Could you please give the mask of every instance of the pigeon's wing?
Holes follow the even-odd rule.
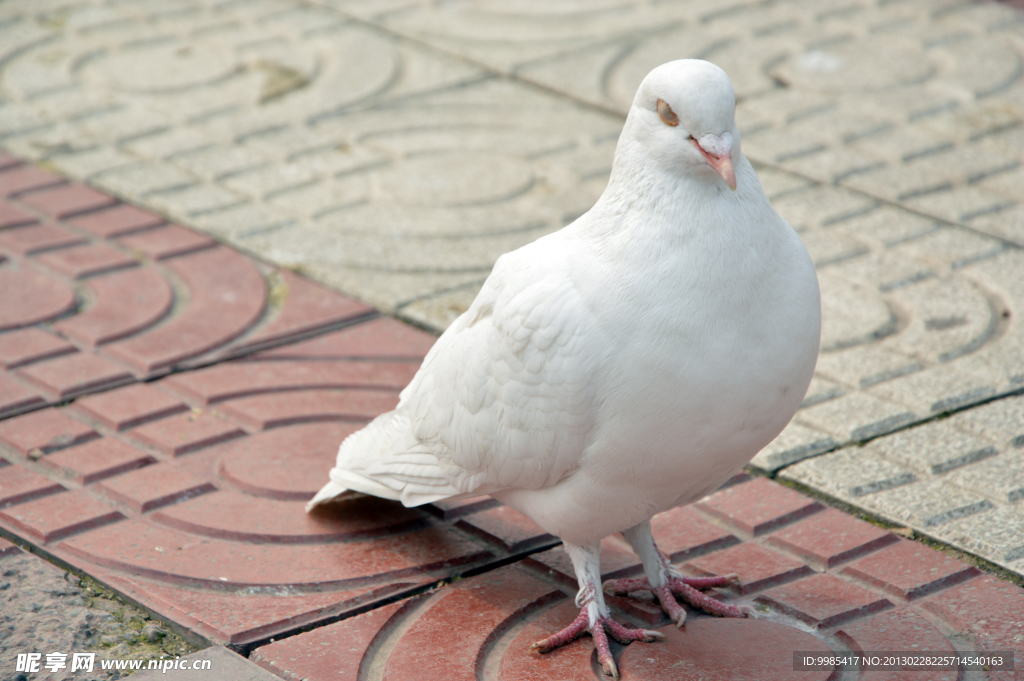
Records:
[[[467,496],[511,488],[539,488],[555,484],[578,466],[592,428],[595,372],[609,349],[603,333],[580,298],[567,267],[563,242],[557,233],[500,258],[473,305],[439,338],[409,386],[402,392],[399,405],[344,441],[331,474],[333,497],[340,488],[401,500],[410,506],[455,496]]]

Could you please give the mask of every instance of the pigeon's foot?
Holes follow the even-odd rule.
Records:
[[[611,653],[607,636],[610,635],[620,643],[627,644],[633,641],[651,642],[665,638],[664,634],[651,630],[627,628],[608,617],[599,617],[594,627],[589,626],[588,607],[584,606],[576,620],[564,629],[554,635],[533,644],[530,650],[537,649],[543,654],[574,640],[588,630],[594,639],[599,661],[605,673],[615,679],[619,678],[617,668]]]
[[[675,599],[677,595],[691,605],[711,614],[724,617],[754,617],[754,610],[749,606],[739,606],[723,603],[701,592],[700,589],[728,586],[739,583],[738,575],[733,574],[722,576],[690,578],[671,574],[666,577],[666,585],[653,589],[647,577],[628,579],[607,580],[602,587],[605,593],[622,595],[641,590],[649,590],[657,597],[662,607],[679,628],[685,623],[686,612]]]

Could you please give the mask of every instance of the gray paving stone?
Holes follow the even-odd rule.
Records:
[[[195,129],[174,127],[157,134],[146,136],[132,141],[122,145],[124,149],[140,157],[149,158],[165,159],[170,156],[181,155],[211,146],[215,142]]]
[[[879,455],[918,472],[923,476],[943,474],[998,455],[1000,451],[988,441],[963,433],[954,431],[948,421],[937,421],[891,435],[872,442],[866,448]]]
[[[913,422],[918,419],[917,415],[902,405],[882,400],[863,392],[857,391],[832,400],[803,409],[798,414],[796,418],[798,422],[832,434],[836,441],[842,443],[867,439],[896,429]]]
[[[268,166],[271,162],[269,157],[245,146],[221,145],[206,147],[173,155],[169,160],[173,164],[208,181],[217,180]]]
[[[786,468],[780,473],[780,477],[798,482],[843,500],[863,506],[862,498],[890,489],[902,488],[918,481],[920,476],[904,466],[884,459],[875,452],[854,446],[808,460]]]
[[[947,479],[951,484],[983,494],[997,501],[1011,505],[1024,499],[1024,451],[1016,448],[999,452],[998,457],[988,457],[983,461],[956,471]],[[995,447],[990,445],[986,450],[997,451]],[[975,452],[984,452],[985,450],[975,450]]]
[[[936,528],[956,520],[970,517],[996,508],[994,504],[982,495],[954,487],[941,480],[929,480],[910,485],[898,490],[890,490],[864,497],[864,504],[873,509],[886,518],[918,528],[922,528],[926,532],[934,532]]]
[[[281,230],[294,224],[293,217],[262,204],[242,203],[235,206],[195,216],[192,221],[204,230],[244,248],[248,240],[254,237]]]
[[[755,468],[767,472],[774,472],[796,462],[804,460],[834,448],[839,444],[830,434],[810,428],[793,421],[767,446],[756,455],[750,464]]]
[[[257,199],[264,198],[270,195],[283,193],[287,191],[312,184],[318,177],[317,173],[300,163],[283,163],[275,163],[252,170],[243,171],[231,175],[223,180],[222,184],[228,188]]]
[[[949,422],[959,429],[974,433],[998,444],[999,448],[1016,447],[1024,447],[1024,397],[1018,396],[994,402],[950,417]]]
[[[876,205],[876,202],[868,198],[834,186],[817,184],[811,186],[802,192],[792,192],[773,200],[774,207],[798,232],[808,228],[833,224],[845,216],[861,213]]]
[[[965,550],[985,557],[1020,574],[1024,555],[1024,540],[1019,529],[1024,522],[1024,506],[1017,504],[992,509],[945,524],[934,531],[935,536]]]
[[[819,356],[816,374],[865,390],[876,384],[922,370],[924,366],[918,359],[898,352],[888,347],[878,344],[868,344],[825,353]]]
[[[957,370],[956,364],[934,367],[883,382],[869,388],[868,392],[879,397],[908,405],[922,415],[938,414],[964,407],[991,397],[1008,388],[1007,382],[995,372],[980,374]]]
[[[151,194],[147,202],[165,213],[181,220],[188,221],[197,216],[212,212],[219,211],[245,203],[247,198],[236,193],[212,184],[196,184],[188,187]]]
[[[63,171],[79,179],[90,179],[98,174],[132,165],[138,162],[137,157],[122,152],[111,147],[100,147],[76,152],[54,154],[50,159]]]
[[[145,196],[155,193],[182,189],[199,182],[196,177],[182,171],[170,164],[163,162],[141,162],[132,165],[120,167],[92,175],[89,179],[98,186],[111,192],[123,196]]]

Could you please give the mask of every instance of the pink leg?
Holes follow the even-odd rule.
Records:
[[[619,624],[608,617],[599,617],[594,628],[589,627],[588,606],[584,605],[579,615],[569,626],[557,633],[532,645],[530,649],[536,649],[543,653],[548,652],[575,639],[586,631],[590,631],[594,639],[599,661],[606,674],[618,680],[618,670],[611,653],[606,632],[621,643],[627,644],[633,641],[651,642],[655,640],[664,639],[664,635],[657,631],[629,628]]]

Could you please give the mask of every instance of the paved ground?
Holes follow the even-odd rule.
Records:
[[[564,614],[565,570],[557,551],[521,558],[552,543],[524,519],[485,501],[412,513],[372,504],[343,517],[301,515],[301,501],[317,488],[339,438],[393,403],[434,337],[377,314],[374,308],[440,331],[469,303],[497,255],[568,223],[600,194],[631,92],[649,67],[678,56],[704,56],[726,67],[737,87],[742,141],[776,207],[797,228],[818,265],[825,319],[821,360],[807,400],[791,426],[754,461],[754,469],[974,557],[1024,576],[1024,396],[1024,244],[1024,13],[988,2],[712,3],[567,2],[433,3],[411,1],[71,2],[0,2],[0,147],[0,250],[0,529],[45,555],[94,576],[164,619],[192,641],[229,643],[275,673],[310,678],[348,664],[401,678],[438,624],[505,582],[519,595],[484,612],[462,655],[482,674],[508,676],[525,664],[513,639]],[[763,526],[705,506],[665,525],[707,527],[708,536],[680,536],[673,556],[697,573],[729,556],[747,586],[727,598],[755,598],[789,634],[812,630],[820,644],[847,650],[887,617],[900,632],[927,622],[938,646],[1021,645],[1020,589],[861,522],[834,554],[815,547],[852,520],[766,480],[731,487],[765,499]],[[511,561],[515,564],[409,601],[405,598],[453,575]],[[364,640],[351,659],[314,654],[332,635]],[[688,635],[738,625],[695,619]],[[268,645],[269,639],[343,618],[339,623]],[[816,593],[837,594],[829,606],[809,605]],[[654,617],[621,603],[631,618]]]

